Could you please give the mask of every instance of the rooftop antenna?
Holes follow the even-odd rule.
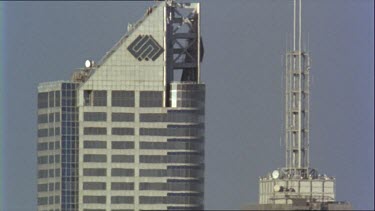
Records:
[[[286,169],[290,175],[304,177],[308,175],[309,163],[309,58],[302,48],[302,9],[301,0],[294,0],[293,23],[293,39],[292,50],[287,51],[286,62],[285,85],[285,130],[286,162]]]
[[[310,127],[309,123],[310,111],[310,60],[309,55],[306,51],[309,49],[309,45],[302,46],[302,7],[301,0],[294,0],[293,11],[293,34],[288,37],[285,60],[284,89],[285,93],[284,116],[284,122],[283,126],[285,138],[285,167],[276,169],[259,180],[259,206],[252,207],[250,210],[291,210],[308,208],[311,209],[321,207],[322,210],[327,205],[321,203],[332,202],[339,204],[341,203],[335,201],[335,178],[319,174],[317,170],[310,167],[309,152],[309,141]],[[344,207],[350,209],[350,205],[346,204]]]

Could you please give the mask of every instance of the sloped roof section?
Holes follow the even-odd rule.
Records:
[[[133,90],[134,89],[156,89],[160,90],[164,89],[164,80],[165,50],[166,46],[165,39],[166,34],[165,29],[165,10],[166,2],[159,2],[158,4],[147,9],[144,16],[133,25],[129,25],[128,30],[112,48],[100,59],[98,63],[92,65],[75,72],[72,76],[72,80],[80,83],[80,89],[91,89],[99,80],[104,89],[110,89],[117,88]]]
[[[86,82],[94,74],[122,45],[131,35],[137,31],[137,30],[147,18],[149,18],[152,13],[152,12],[165,5],[165,2],[161,2],[159,3],[149,8],[148,8],[143,17],[140,18],[137,22],[133,24],[129,24],[128,29],[128,30],[112,48],[108,51],[106,53],[99,61],[99,62],[89,69],[81,68],[74,72],[72,76],[72,80],[78,82]]]
[[[147,9],[147,11],[142,18],[138,20],[134,25],[133,23],[129,29],[128,27],[128,30],[114,46],[100,59],[97,65],[98,65],[98,67],[106,61],[121,45],[136,29],[140,26],[147,17],[149,17],[149,14],[151,14],[152,10],[156,9],[156,8],[164,6],[164,4],[160,3],[156,5]]]

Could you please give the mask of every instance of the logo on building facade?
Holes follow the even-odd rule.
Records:
[[[151,35],[139,35],[127,48],[132,55],[137,59],[140,61],[144,60],[148,61],[149,60],[155,61],[163,52],[164,50]]]

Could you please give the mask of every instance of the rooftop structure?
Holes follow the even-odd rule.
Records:
[[[310,104],[310,59],[309,55],[302,46],[302,9],[301,0],[294,0],[293,17],[293,35],[292,46],[286,54],[285,59],[285,126],[284,130],[285,138],[285,167],[277,169],[259,179],[259,204],[246,207],[243,209],[266,210],[303,210],[316,209],[320,210],[345,209],[351,209],[351,204],[336,201],[335,185],[335,178],[324,174],[319,174],[318,171],[310,166],[309,151],[310,142],[309,138]]]

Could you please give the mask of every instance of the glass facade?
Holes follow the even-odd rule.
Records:
[[[78,143],[78,109],[76,105],[77,97],[76,99],[77,94],[76,89],[79,84],[66,83],[62,83],[62,94],[61,105],[62,111],[61,126],[62,130],[61,135],[61,145],[62,147],[61,152],[62,178],[61,185],[62,183],[61,193],[62,191],[61,199],[62,205],[60,209],[68,211],[75,211],[78,207],[78,150],[79,152]]]
[[[78,182],[78,177],[77,172],[78,168],[78,164],[77,160],[78,156],[78,109],[76,105],[76,90],[77,84],[70,82],[53,82],[40,84],[38,88],[38,141],[37,145],[38,155],[37,159],[38,167],[38,208],[41,210],[67,210],[65,211],[77,210],[78,190],[77,186]]]

